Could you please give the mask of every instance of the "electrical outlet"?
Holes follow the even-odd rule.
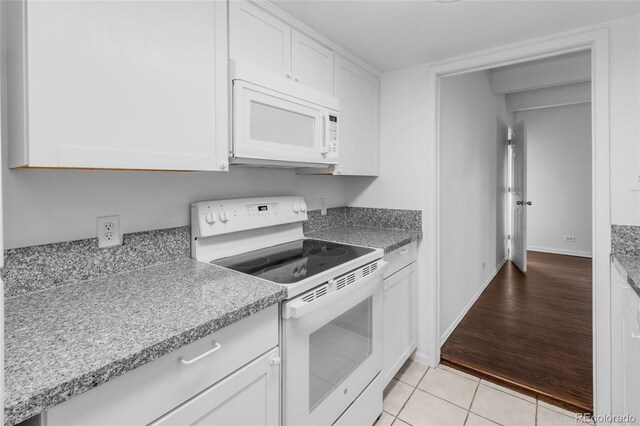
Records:
[[[574,242],[576,241],[575,236],[564,236],[564,241],[567,242]]]
[[[327,215],[326,198],[320,198],[321,214],[322,216],[326,216]]]
[[[96,232],[98,240],[98,244],[99,248],[105,248],[122,245],[120,230],[119,216],[106,216],[96,218]]]

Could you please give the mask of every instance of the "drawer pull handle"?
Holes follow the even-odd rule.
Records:
[[[409,249],[404,249],[400,251],[399,250],[398,255],[403,255],[408,253],[409,251]]]
[[[221,344],[217,342],[216,341],[215,347],[210,350],[190,360],[187,360],[183,358],[180,358],[180,362],[183,364],[188,365],[196,362],[214,353],[220,349],[221,348]]]
[[[634,339],[640,340],[640,334],[636,334],[632,332],[631,334],[631,338]]]

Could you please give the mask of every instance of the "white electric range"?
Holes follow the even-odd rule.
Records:
[[[382,250],[304,238],[302,224],[308,218],[303,197],[274,197],[223,200],[193,203],[191,207],[191,249],[193,258],[284,285],[288,291],[287,299],[281,304],[281,324],[280,343],[283,362],[282,399],[282,425],[372,424],[382,411],[382,382],[379,377],[382,366],[382,276],[385,266]]]

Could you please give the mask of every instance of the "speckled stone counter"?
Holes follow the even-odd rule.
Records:
[[[284,299],[287,288],[263,280],[189,259],[185,259],[6,299],[5,308],[5,424],[14,424],[199,339]]]
[[[396,249],[419,239],[423,234],[419,231],[391,229],[357,226],[338,226],[308,233],[307,232],[306,237],[341,243],[359,245],[383,249],[386,254]]]
[[[638,295],[640,298],[640,257],[616,254],[613,254],[613,259],[616,264],[626,273],[628,282]]]

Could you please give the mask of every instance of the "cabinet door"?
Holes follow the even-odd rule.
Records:
[[[624,337],[623,332],[623,317],[626,309],[623,297],[628,285],[616,265],[612,263],[611,270],[612,308],[612,334],[611,338],[612,342],[612,372],[611,376],[612,396],[612,410],[613,414],[620,415],[624,414],[624,388],[623,341]]]
[[[24,47],[27,53],[28,138],[27,167],[42,167],[190,170],[218,170],[226,168],[228,151],[226,21],[226,3],[209,0],[156,2],[30,1],[24,3],[27,34]]]
[[[249,63],[282,76],[291,77],[291,29],[288,25],[257,6],[246,1],[237,0],[229,2],[229,53],[230,59]]]
[[[301,84],[311,87],[329,94],[333,94],[334,78],[334,53],[330,50],[316,41],[293,29],[292,38],[292,73],[293,79]]]
[[[384,290],[383,301],[383,373],[384,385],[388,384],[416,347],[415,282],[415,263],[413,263],[384,280],[383,286]]]
[[[339,158],[340,162],[336,170],[336,174],[377,176],[379,172],[379,79],[365,70],[340,55],[336,55],[335,62],[335,96],[339,98],[340,102],[339,135]]]
[[[277,348],[264,355],[215,385],[199,394],[179,407],[154,422],[149,426],[188,425],[217,426],[250,425],[254,426],[279,424],[280,391],[279,386],[280,381],[279,352]]]
[[[636,300],[635,312],[631,312],[627,307],[621,307],[624,311],[623,322],[623,358],[624,402],[624,407],[623,414],[627,415],[634,416],[636,420],[640,418],[640,328],[638,324],[638,303]],[[636,423],[628,422],[629,426]],[[631,296],[636,298],[636,294]]]

